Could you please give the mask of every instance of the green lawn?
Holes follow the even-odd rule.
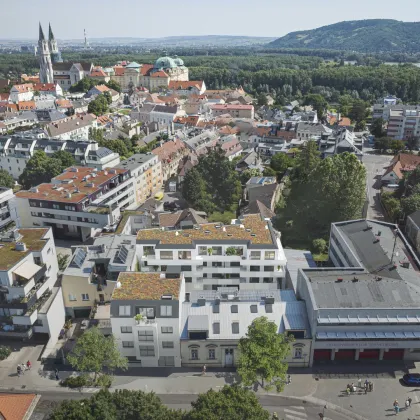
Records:
[[[120,109],[116,111],[118,112],[116,113],[119,113],[125,115],[129,115],[131,111],[131,109]]]

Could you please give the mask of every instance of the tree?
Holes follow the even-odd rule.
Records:
[[[285,360],[290,351],[290,343],[294,339],[278,332],[278,328],[275,323],[270,321],[265,317],[261,317],[255,319],[249,327],[245,337],[240,338],[238,347],[240,355],[238,363],[238,372],[245,386],[251,386],[258,383],[263,389],[270,390],[275,384],[277,391],[282,390],[286,381],[286,377],[288,366]]]
[[[193,167],[187,173],[184,178],[182,185],[182,195],[189,203],[194,204],[199,202],[206,198],[206,185],[200,173],[197,168]]]
[[[385,121],[381,118],[376,118],[378,119],[373,119],[370,129],[371,134],[378,138],[381,138],[386,136],[386,130],[384,129],[385,123]]]
[[[284,173],[288,168],[293,166],[293,160],[285,153],[277,153],[271,158],[270,167],[279,175],[283,175]]]
[[[110,140],[102,142],[98,142],[100,146],[104,146],[113,151],[114,152],[119,154],[121,158],[124,157],[129,157],[130,153],[124,141],[119,139],[115,139],[117,140]]]
[[[273,169],[270,167],[265,167],[263,171],[263,176],[270,177],[272,177],[277,175],[277,172]]]
[[[108,111],[108,104],[109,106],[108,100],[106,95],[102,94],[100,94],[93,100],[89,103],[88,108],[88,112],[91,113],[96,114],[94,115],[98,116],[102,115]]]
[[[61,151],[54,152],[52,156],[52,158],[60,160],[61,164],[63,170],[70,167],[75,165],[76,163],[75,159],[71,153],[66,151],[60,150]]]
[[[42,183],[47,183],[51,181],[51,179],[62,173],[62,164],[59,159],[49,158],[44,151],[38,150],[34,154],[29,160],[25,168],[19,178],[19,182],[25,190]]]
[[[259,177],[262,175],[260,170],[258,169],[247,169],[240,174],[240,178],[242,185],[246,184],[252,177]]]
[[[103,141],[104,139],[103,134],[104,136],[104,130],[99,128],[89,128],[89,132],[88,136],[90,140],[94,140],[98,142]]]
[[[90,78],[86,77],[80,80],[80,81],[73,85],[69,88],[69,92],[73,93],[76,92],[87,92],[92,88],[98,83],[96,81]]]
[[[389,137],[380,137],[382,138],[377,138],[375,139],[374,148],[380,151],[380,153],[386,153],[390,148],[391,150],[391,146],[393,139]]]
[[[260,93],[257,98],[257,102],[259,106],[266,106],[268,105],[268,101],[267,97],[264,93]]]
[[[184,415],[184,420],[218,420],[222,419],[237,420],[270,420],[270,413],[262,407],[255,394],[249,390],[244,388],[237,384],[232,386],[226,385],[219,391],[210,390],[204,394],[200,394],[197,400],[191,403],[192,409]]]
[[[391,148],[394,153],[395,154],[399,153],[399,152],[404,150],[405,148],[405,144],[403,141],[399,140],[392,140],[391,143]]]
[[[78,338],[75,346],[67,358],[72,367],[83,372],[93,372],[96,380],[97,375],[105,369],[112,371],[117,368],[126,370],[127,366],[127,358],[122,356],[119,351],[117,344],[113,336],[106,337],[101,333],[97,327],[92,327],[84,332],[82,336]]]
[[[122,91],[120,84],[114,80],[113,81],[112,79],[105,83],[105,84],[108,88],[112,89],[119,93],[121,93],[121,89]]]
[[[15,184],[15,182],[13,178],[6,170],[2,169],[0,169],[0,186],[3,187],[9,188],[13,188]]]
[[[318,166],[321,161],[320,154],[317,143],[313,140],[309,140],[303,148],[301,153],[296,157],[294,168],[292,172],[292,178],[300,182],[305,183],[308,179],[310,173]]]
[[[308,94],[305,99],[305,105],[312,105],[313,109],[317,111],[318,117],[318,119],[322,119],[324,115],[325,109],[328,105],[327,101],[326,100],[322,95],[318,94]]]
[[[128,96],[131,97],[134,93],[135,87],[133,82],[131,80],[128,85]]]
[[[34,96],[40,96],[40,92],[37,90],[34,91]]]
[[[108,104],[109,105],[111,105],[112,101],[112,97],[110,92],[108,91],[107,91],[103,93],[104,97],[105,97]]]
[[[420,144],[420,137],[418,136],[411,136],[408,138],[406,143],[409,150],[419,150]]]
[[[361,100],[355,100],[352,105],[352,106],[348,115],[351,119],[353,121],[357,123],[359,123],[367,118],[368,114],[367,104],[365,101]]]
[[[413,194],[409,197],[403,198],[401,201],[401,206],[405,216],[407,216],[411,214],[420,209],[420,193],[415,193],[417,194]]]
[[[312,247],[313,251],[317,254],[322,254],[326,252],[327,248],[327,243],[324,239],[320,238],[318,239],[314,239],[312,242]]]
[[[59,253],[58,255],[57,253],[57,258],[58,266],[60,271],[64,271],[67,267],[70,256],[67,254],[63,254]]]

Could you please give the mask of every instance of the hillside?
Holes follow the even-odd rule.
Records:
[[[394,20],[380,19],[370,19],[372,20],[348,21],[342,22],[318,28],[312,30],[293,32],[268,44],[270,47],[281,48],[291,48],[324,49],[353,51],[373,53],[374,52],[400,52],[413,53],[420,52],[420,22],[403,22]]]

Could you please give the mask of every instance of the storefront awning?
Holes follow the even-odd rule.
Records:
[[[344,340],[377,339],[406,339],[410,340],[416,339],[420,339],[420,331],[412,332],[408,331],[390,332],[384,332],[378,331],[376,332],[320,332],[316,334],[316,338],[320,340]]]
[[[34,277],[34,276],[38,271],[42,269],[43,268],[29,261],[27,261],[22,264],[16,269],[12,272],[17,275],[28,280]]]

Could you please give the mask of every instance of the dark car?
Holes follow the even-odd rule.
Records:
[[[179,209],[179,206],[174,202],[164,202],[163,206],[164,208],[164,210],[174,211]]]
[[[420,386],[420,374],[418,373],[408,373],[410,374],[405,374],[402,379],[402,380],[406,385],[413,386]]]

